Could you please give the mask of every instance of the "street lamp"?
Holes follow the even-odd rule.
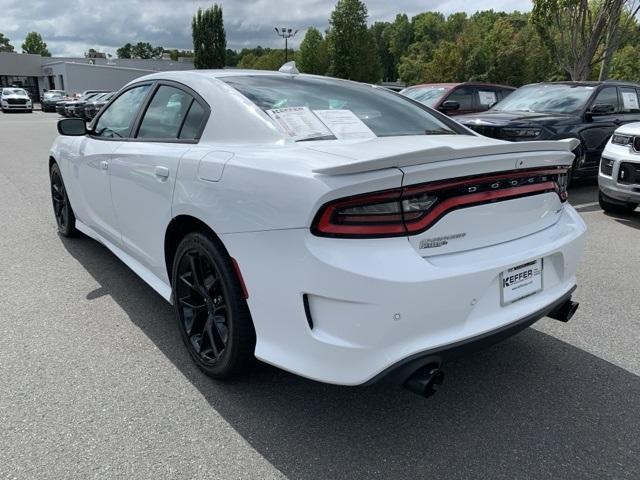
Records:
[[[279,28],[275,26],[275,30],[278,35],[285,39],[285,64],[288,60],[288,39],[294,37],[298,31],[298,30],[293,31],[293,29],[285,27]]]

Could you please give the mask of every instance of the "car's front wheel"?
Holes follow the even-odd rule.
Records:
[[[198,366],[208,375],[215,378],[227,378],[246,371],[254,361],[255,333],[247,304],[231,260],[220,243],[210,235],[204,232],[196,232],[186,235],[179,245],[174,260],[172,273],[173,299],[179,328],[185,344],[191,356]]]
[[[54,162],[50,169],[51,192],[54,214],[56,219],[58,230],[63,236],[68,237],[76,236],[78,232],[75,227],[75,216],[71,207],[58,164]]]
[[[617,201],[607,196],[600,191],[599,194],[599,204],[602,209],[606,212],[620,214],[627,214],[632,212],[638,207],[638,203],[625,202]]]

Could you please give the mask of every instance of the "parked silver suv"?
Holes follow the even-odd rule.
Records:
[[[605,148],[602,155],[599,172],[599,202],[604,211],[616,213],[629,213],[636,209],[640,202],[640,121],[622,126],[615,131]]]

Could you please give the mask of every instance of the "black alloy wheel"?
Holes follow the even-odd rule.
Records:
[[[78,233],[75,227],[75,216],[70,204],[59,167],[55,162],[51,167],[50,172],[51,191],[53,208],[58,230],[62,235],[68,237],[74,236]]]
[[[207,374],[215,378],[226,378],[242,372],[250,365],[253,359],[255,343],[255,334],[247,305],[230,259],[223,251],[221,245],[205,233],[191,233],[186,236],[180,244],[175,258],[172,278],[174,304],[181,334],[190,354],[198,366]]]

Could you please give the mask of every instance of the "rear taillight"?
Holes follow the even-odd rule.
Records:
[[[563,203],[567,198],[567,168],[541,169],[509,172],[421,184],[338,199],[325,204],[319,211],[314,220],[311,229],[314,234],[320,236],[355,238],[389,237],[420,233],[428,229],[451,210],[547,192],[556,192]]]

